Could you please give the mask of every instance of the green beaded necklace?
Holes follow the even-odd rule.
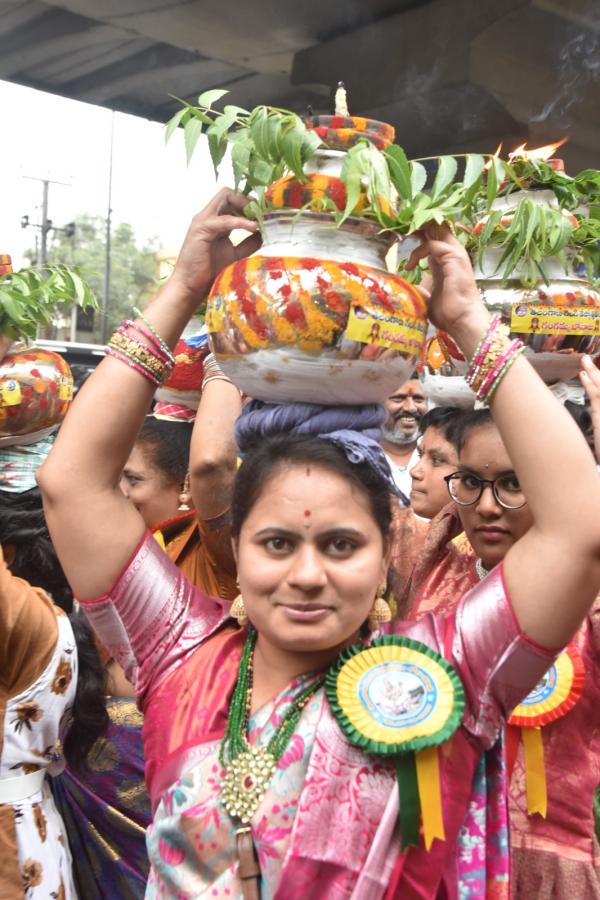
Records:
[[[221,791],[221,799],[228,812],[244,824],[249,823],[265,794],[278,762],[289,742],[305,705],[315,692],[324,684],[325,675],[309,684],[297,697],[274,732],[265,748],[250,745],[246,737],[252,697],[252,662],[257,633],[252,629],[246,640],[239,667],[238,678],[231,702],[225,734],[219,752],[219,760],[225,771]]]

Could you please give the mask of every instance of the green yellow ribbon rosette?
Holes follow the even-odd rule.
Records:
[[[560,654],[536,686],[514,710],[508,722],[509,726],[520,728],[520,733],[523,743],[528,815],[538,813],[545,818],[547,811],[547,794],[542,727],[561,718],[573,708],[582,695],[585,683],[585,669],[580,650],[573,644]],[[509,745],[515,742],[509,736]]]
[[[326,690],[331,709],[349,740],[369,753],[395,756],[400,798],[400,832],[402,848],[418,845],[420,818],[422,814],[425,847],[429,850],[434,838],[445,839],[441,800],[438,746],[450,738],[462,721],[464,709],[464,692],[459,676],[443,657],[423,643],[403,636],[385,636],[373,640],[370,646],[355,645],[343,651],[326,677]]]

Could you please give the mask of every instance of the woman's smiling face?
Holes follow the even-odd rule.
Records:
[[[506,509],[498,503],[489,485],[485,485],[481,498],[471,506],[457,506],[463,527],[474,550],[487,569],[491,568],[503,560],[510,547],[527,532],[534,522],[527,504],[517,509]],[[459,455],[459,470],[487,480],[492,480],[502,475],[512,475],[517,484],[517,478],[510,459],[497,429],[492,423],[468,430],[463,447]]]
[[[356,638],[371,609],[378,585],[385,580],[387,563],[383,536],[373,516],[366,493],[339,475],[323,467],[295,464],[278,468],[265,484],[242,526],[236,548],[240,586],[248,616],[262,639],[283,650],[296,653],[312,653],[341,647]]]

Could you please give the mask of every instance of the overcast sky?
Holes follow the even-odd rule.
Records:
[[[23,252],[35,242],[34,228],[21,229],[21,217],[28,214],[31,222],[40,222],[42,184],[24,177],[47,178],[67,184],[50,184],[49,215],[55,225],[63,226],[81,212],[106,216],[107,208],[111,112],[106,109],[0,81],[0,108],[2,119],[0,150],[0,252],[12,255],[15,269],[24,263]],[[182,133],[176,134],[165,147],[163,125],[133,116],[114,113],[113,179],[112,194],[113,223],[128,222],[133,226],[139,243],[156,235],[168,256],[177,251],[191,217],[212,195],[216,184],[207,149],[201,141],[189,169],[186,165]],[[231,181],[226,173],[220,177],[219,186]]]

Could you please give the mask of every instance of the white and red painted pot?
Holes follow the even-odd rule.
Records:
[[[257,253],[226,268],[214,283],[208,302],[207,322],[212,350],[226,374],[248,395],[269,402],[303,401],[330,405],[381,402],[410,376],[424,344],[427,325],[425,302],[417,289],[387,269],[385,258],[396,237],[380,234],[380,226],[366,217],[350,217],[338,228],[330,208],[346,209],[346,192],[340,176],[345,151],[364,136],[381,147],[393,140],[393,128],[371,120],[337,116],[307,120],[327,143],[306,165],[307,181],[303,182],[291,175],[271,185],[265,194],[269,208],[262,227],[263,245]],[[366,192],[362,190],[354,211],[366,209]]]
[[[380,402],[409,377],[421,352],[427,327],[425,302],[416,288],[386,269],[385,257],[390,247],[390,238],[381,235],[378,225],[365,219],[350,218],[338,229],[330,213],[279,211],[265,215],[261,251],[228,267],[215,281],[208,301],[207,320],[213,352],[227,375],[250,396],[270,402],[302,401],[329,405]]]
[[[518,263],[508,282],[499,277],[501,250],[494,248],[486,250],[480,262],[474,262],[474,270],[484,303],[490,312],[500,314],[503,320],[511,329],[511,336],[519,337],[525,344],[527,357],[545,381],[568,380],[576,377],[581,365],[581,358],[584,353],[594,356],[600,354],[600,290],[571,267],[566,268],[558,258],[547,258],[542,262],[547,281],[541,277],[534,285],[527,284],[526,271]],[[529,190],[515,192],[494,202],[494,208],[504,210],[509,218],[520,200],[526,197],[539,204],[558,206],[554,193],[548,190]]]
[[[55,430],[65,416],[73,396],[73,379],[69,365],[59,354],[33,346],[18,345],[12,348],[0,363],[0,446],[28,443],[40,439]]]

